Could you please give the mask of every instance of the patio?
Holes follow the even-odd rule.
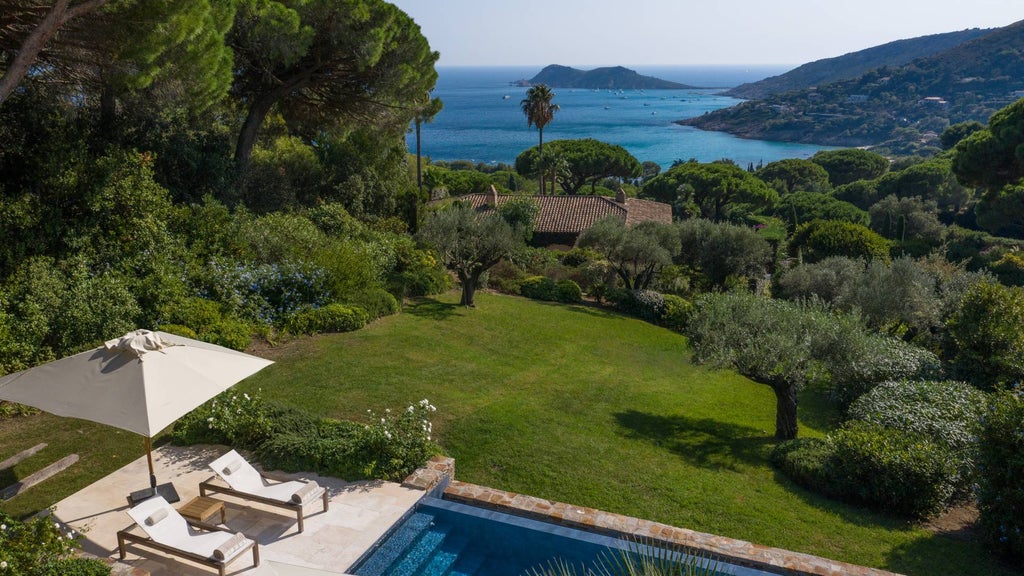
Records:
[[[291,477],[314,480],[327,489],[330,496],[330,509],[324,513],[318,500],[307,508],[304,533],[298,534],[295,516],[288,511],[224,496],[227,518],[224,525],[257,541],[260,547],[261,566],[251,567],[251,556],[237,560],[228,567],[228,574],[244,574],[248,576],[308,576],[342,574],[425,494],[422,489],[408,488],[393,482],[372,481],[350,482],[309,473]],[[102,558],[118,558],[116,532],[131,526],[126,495],[145,486],[148,473],[146,458],[142,457],[56,504],[55,518],[80,533],[83,551]],[[161,483],[173,482],[182,500],[174,505],[178,509],[198,494],[198,484],[214,475],[207,464],[227,451],[228,447],[216,446],[177,447],[167,445],[153,450],[156,475]],[[144,570],[153,576],[208,576],[216,571],[129,544],[125,564]]]

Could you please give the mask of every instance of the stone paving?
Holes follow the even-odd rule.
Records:
[[[304,533],[298,534],[295,515],[288,511],[225,496],[227,519],[224,526],[259,541],[262,564],[253,569],[250,555],[229,565],[226,573],[253,576],[296,576],[342,574],[389,529],[414,506],[424,493],[423,489],[404,486],[393,482],[349,482],[313,474],[289,475],[289,477],[314,480],[329,490],[330,508],[324,513],[318,498],[306,510]],[[116,532],[131,526],[126,495],[149,484],[146,460],[142,457],[56,504],[54,517],[82,534],[83,552],[111,561],[118,558]],[[189,447],[162,446],[153,451],[158,482],[172,482],[181,497],[179,506],[198,495],[198,484],[214,475],[206,465],[229,449],[221,446]],[[217,571],[129,544],[126,562],[117,565],[115,575],[130,576],[209,576]]]
[[[556,502],[453,480],[444,491],[446,499],[503,512],[619,537],[637,536],[649,540],[674,544],[708,552],[717,558],[731,563],[789,576],[900,576],[891,572],[844,563],[810,555],[759,545],[744,541],[699,532],[598,510]]]

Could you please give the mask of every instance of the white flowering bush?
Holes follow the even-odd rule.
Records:
[[[19,521],[0,511],[0,576],[105,576],[110,574],[110,568],[98,560],[92,559],[74,558],[74,551],[80,547],[78,541],[78,534],[46,517],[38,517],[25,522]]]
[[[379,414],[371,410],[367,411],[370,421],[362,430],[359,445],[359,450],[367,465],[365,472],[367,476],[399,480],[423,463],[437,451],[432,439],[432,423],[430,418],[437,409],[426,398],[417,403],[408,405],[404,410],[394,411],[388,409]]]
[[[437,410],[426,398],[401,410],[386,409],[382,414],[368,410],[369,422],[363,423],[315,417],[294,408],[267,405],[258,395],[228,391],[180,419],[175,425],[172,435],[173,442],[185,445],[201,443],[223,444],[251,451],[266,468],[283,470],[288,472],[311,471],[352,480],[366,478],[401,480],[441,450],[432,440],[432,414]]]
[[[256,394],[241,393],[230,390],[221,394],[178,420],[172,433],[172,439],[178,444],[212,443],[229,445],[240,448],[254,449],[271,436],[273,427],[270,410],[264,401]]]

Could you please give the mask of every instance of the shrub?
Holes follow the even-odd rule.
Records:
[[[617,290],[609,293],[608,298],[620,310],[628,314],[636,316],[651,322],[657,322],[662,316],[665,305],[665,297],[661,293],[650,290]]]
[[[158,326],[161,331],[191,339],[197,339],[198,337],[195,331],[187,326],[176,324],[165,324]]]
[[[401,480],[418,466],[422,465],[428,458],[437,453],[437,447],[431,442],[432,426],[429,416],[437,410],[426,398],[417,403],[410,405],[404,410],[394,414],[389,408],[381,415],[368,411],[371,422],[363,428],[357,441],[358,447],[356,451],[357,459],[365,464],[364,473],[367,477]]]
[[[398,302],[392,294],[383,289],[374,287],[371,287],[348,298],[348,304],[365,310],[369,318],[374,319],[394,314],[399,311],[399,306]]]
[[[171,437],[174,443],[186,445],[200,443],[225,444],[244,449],[255,449],[273,434],[274,426],[270,409],[258,395],[227,390],[179,419],[172,430]]]
[[[849,418],[911,433],[917,433],[945,444],[955,450],[971,449],[976,443],[979,424],[986,398],[984,393],[966,383],[953,381],[903,381],[884,382],[854,401],[849,410]]]
[[[580,287],[575,281],[568,279],[556,281],[556,301],[563,303],[578,303],[582,301],[582,291]]]
[[[770,460],[773,465],[796,483],[809,489],[824,493],[829,493],[829,482],[826,476],[827,464],[832,454],[832,447],[826,440],[815,438],[801,438],[782,442],[773,449],[770,455]]]
[[[22,522],[0,511],[0,575],[27,576],[97,576],[110,574],[110,568],[98,560],[90,560],[73,557],[74,550],[79,547],[78,536],[74,531],[68,531],[51,518],[41,516]]]
[[[830,376],[829,387],[831,397],[841,407],[847,407],[855,400],[882,382],[905,380],[933,380],[942,376],[942,364],[934,353],[898,339],[862,330],[851,330],[839,329],[834,333],[835,339],[823,346]]]
[[[951,449],[922,435],[883,427],[863,422],[852,422],[830,436],[832,453],[828,459],[826,475],[829,481],[829,490],[836,496],[866,504],[901,515],[916,518],[928,517],[944,510],[950,503],[960,482],[958,469]]]
[[[284,329],[291,334],[314,334],[328,332],[345,332],[357,330],[365,325],[368,320],[366,312],[360,308],[347,306],[340,304],[330,304],[320,308],[302,310],[294,314],[285,321]]]
[[[1006,287],[994,282],[983,282],[975,285],[966,292],[957,311],[948,319],[947,326],[954,353],[953,362],[956,375],[980,387],[990,387],[1024,381],[1024,333],[1019,329],[1024,323],[1024,289],[1017,287]]]
[[[216,302],[202,298],[195,297],[178,300],[163,307],[161,327],[167,331],[168,327],[176,331],[172,333],[205,341],[239,350],[245,349],[251,341],[254,330],[253,326],[240,318],[222,312],[222,306]]]
[[[993,395],[983,416],[979,445],[978,470],[979,474],[978,503],[982,528],[986,538],[998,553],[1006,557],[1019,560],[1024,559],[1024,491],[1021,486],[1024,475],[1024,391],[1019,386],[1011,391],[1000,391]]]
[[[488,271],[488,286],[499,291],[504,293],[517,295],[521,294],[521,288],[523,281],[529,277],[523,270],[508,260],[502,260]]]
[[[659,320],[659,324],[671,330],[682,333],[693,307],[691,303],[685,299],[681,297],[669,294],[663,295],[664,301],[664,305]]]
[[[843,256],[854,258],[878,259],[888,262],[891,243],[883,237],[862,225],[832,220],[817,220],[798,226],[790,242],[790,250],[800,250],[807,262],[812,262],[832,256]]]
[[[197,278],[196,295],[221,304],[227,314],[268,325],[277,323],[293,312],[305,306],[320,306],[330,301],[332,294],[332,279],[326,270],[310,263],[292,262],[281,264],[258,264],[229,261],[213,260],[202,278]]]
[[[576,247],[559,255],[559,259],[563,265],[574,267],[578,267],[587,263],[601,259],[601,255],[595,250],[588,248],[580,248]]]
[[[523,296],[537,300],[548,301],[557,301],[557,287],[555,281],[549,278],[541,276],[532,276],[523,280],[520,286],[520,292]]]

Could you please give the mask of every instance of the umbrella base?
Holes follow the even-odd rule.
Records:
[[[130,506],[133,507],[139,503],[156,495],[162,496],[168,503],[172,503],[180,501],[180,497],[177,492],[172,483],[166,483],[157,486],[155,495],[153,488],[148,488],[132,492],[127,498]]]

